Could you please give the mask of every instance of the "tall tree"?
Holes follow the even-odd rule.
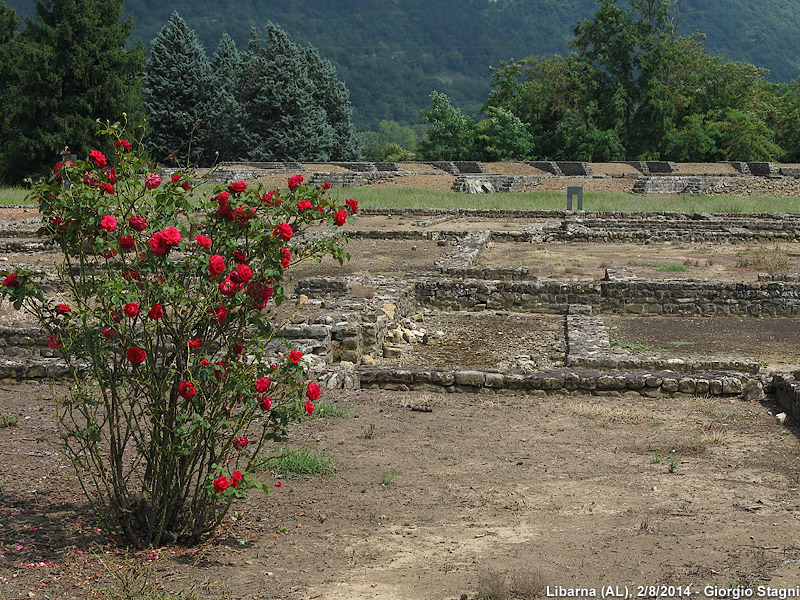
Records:
[[[263,45],[257,33],[253,31],[245,61],[245,79],[242,102],[246,115],[245,127],[248,138],[248,156],[253,160],[267,161],[294,160],[326,161],[330,159],[330,149],[333,145],[334,129],[327,123],[325,110],[314,101],[314,85],[310,76],[305,52],[293,43],[279,26],[269,23],[267,45]]]
[[[134,120],[142,115],[139,77],[144,61],[143,47],[125,49],[125,43],[134,24],[130,18],[123,21],[123,0],[110,0],[100,3],[89,0],[39,0],[36,4],[36,18],[28,21],[12,44],[15,64],[8,82],[6,113],[0,138],[0,177],[7,181],[18,181],[24,176],[42,174],[50,167],[60,151],[68,145],[72,151],[82,154],[102,144],[93,135],[97,120],[120,120],[124,111]],[[3,20],[8,21],[7,11],[3,10]]]
[[[445,94],[434,91],[431,95],[431,106],[429,110],[422,113],[424,123],[431,124],[426,136],[418,145],[418,152],[423,159],[437,161],[460,160],[473,160],[477,158],[476,129],[474,120],[470,117],[463,114],[459,108],[453,106],[449,97]]]
[[[245,112],[239,97],[243,68],[242,58],[232,38],[226,32],[221,38],[211,62],[212,74],[212,90],[209,108],[208,133],[206,144],[209,152],[217,153],[220,161],[239,161],[247,155],[247,138],[244,126]]]
[[[352,114],[348,89],[343,82],[338,79],[336,69],[331,62],[321,57],[315,48],[309,47],[305,49],[305,58],[307,62],[309,75],[313,88],[312,95],[315,103],[325,111],[325,119],[327,123],[333,130],[333,135],[329,140],[330,144],[326,150],[329,154],[331,160],[342,161],[353,161],[359,158],[359,142],[351,120]]]
[[[149,117],[147,144],[154,160],[184,162],[187,158],[192,161],[205,163],[213,161],[213,157],[204,155],[210,134],[209,109],[213,83],[210,62],[195,33],[177,12],[173,12],[171,18],[151,44],[151,52],[145,76],[144,101]]]

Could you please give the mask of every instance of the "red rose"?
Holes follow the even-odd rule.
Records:
[[[106,339],[114,337],[115,333],[113,329],[109,328],[103,328],[102,330],[102,334]]]
[[[296,364],[299,363],[302,358],[303,354],[302,352],[294,350],[292,350],[289,354],[289,358],[291,362]]]
[[[118,148],[122,147],[123,149],[127,151],[131,149],[131,143],[126,139],[120,139],[115,141],[115,146]]]
[[[239,343],[238,343],[234,345],[232,349],[237,356],[241,355],[241,354],[243,350],[243,345]]]
[[[246,448],[249,443],[249,439],[245,436],[240,437],[234,440],[233,445],[234,449],[239,450]]]
[[[117,179],[116,170],[113,168],[104,167],[103,172],[107,177],[110,184],[116,185]]]
[[[110,248],[102,251],[101,255],[105,258],[109,259],[118,255],[118,253],[116,249]]]
[[[325,182],[320,186],[323,190],[327,190],[330,189],[331,185],[329,182]]]
[[[194,240],[202,247],[209,249],[212,241],[211,238],[203,235],[198,234]]]
[[[231,279],[237,283],[248,283],[252,279],[253,273],[251,267],[245,264],[241,264],[236,267],[235,271],[231,275]]]
[[[278,195],[277,190],[272,190],[260,196],[260,200],[269,206],[279,206],[280,202],[278,199],[279,193]]]
[[[181,184],[181,188],[185,191],[189,191],[191,189],[191,185],[188,179]]]
[[[242,181],[236,181],[238,182],[233,182],[229,184],[229,191],[233,193],[240,193],[244,192],[247,188],[247,184]]]
[[[352,214],[356,213],[358,209],[358,203],[357,201],[352,199],[348,199],[345,203]]]
[[[240,206],[234,210],[233,215],[234,219],[242,223],[248,223],[250,219],[256,216],[256,211],[252,208],[248,206]]]
[[[303,409],[307,412],[309,417],[311,417],[313,412],[315,408],[310,400],[308,400],[305,404]]]
[[[210,362],[209,360],[204,358],[204,359],[201,360],[199,364],[202,366],[206,366],[210,364]]]
[[[14,273],[8,275],[3,281],[2,285],[6,287],[14,287],[20,285],[20,282],[17,281],[18,274]]]
[[[209,259],[209,263],[207,269],[209,273],[211,279],[224,272],[225,268],[225,262],[223,257],[218,254],[214,254]]]
[[[306,393],[307,398],[311,401],[316,401],[321,395],[321,391],[319,385],[315,382],[309,382]]]
[[[163,306],[157,303],[152,305],[148,312],[148,317],[153,320],[159,320],[163,315]]]
[[[239,264],[246,264],[248,261],[247,257],[240,251],[236,251],[232,253],[231,258],[236,262]]]
[[[172,183],[176,184],[180,182],[182,175],[181,173],[177,172],[172,175],[171,179]]]
[[[56,314],[64,314],[69,313],[71,312],[71,308],[69,305],[65,304],[58,304],[55,309]]]
[[[196,394],[196,390],[194,386],[191,382],[185,381],[179,384],[178,388],[178,392],[180,396],[190,401]]]
[[[108,232],[112,232],[116,230],[117,226],[117,221],[112,215],[106,215],[101,218],[100,224],[101,228],[102,228]]]
[[[243,477],[241,471],[237,470],[231,474],[231,483],[232,487],[237,488]]]
[[[268,391],[271,382],[269,378],[265,377],[257,379],[255,386],[256,391],[260,393],[264,393]]]
[[[152,253],[157,256],[162,256],[168,253],[171,247],[167,244],[161,231],[156,231],[148,241],[148,245]]]
[[[214,200],[218,202],[220,206],[221,206],[228,203],[229,201],[230,194],[227,192],[223,191],[218,194],[212,198]]]
[[[284,241],[289,241],[293,235],[293,231],[291,226],[287,222],[282,222],[277,225],[273,232],[273,235],[278,236]]]
[[[179,244],[182,238],[179,230],[174,227],[170,227],[165,229],[162,233],[164,240],[168,245],[173,246]]]
[[[55,349],[60,348],[62,344],[59,338],[53,334],[50,334],[47,339],[47,344],[49,348]]]
[[[97,166],[102,167],[107,164],[107,160],[103,153],[97,150],[94,150],[89,153],[89,157]]]
[[[286,248],[281,248],[279,252],[281,256],[280,261],[283,268],[288,268],[291,259],[291,255],[290,251]]]
[[[114,193],[114,187],[109,183],[102,183],[100,186],[101,190],[105,193],[110,195]]]
[[[276,487],[280,487],[282,486],[282,482],[280,481],[276,481],[275,485]]]
[[[129,235],[121,236],[119,240],[120,248],[123,250],[132,250],[135,246],[135,241],[133,237]]]
[[[220,476],[214,480],[213,485],[214,489],[217,493],[221,493],[225,491],[229,486],[229,482],[226,476]]]
[[[260,402],[260,406],[261,410],[265,412],[271,409],[272,405],[271,397],[267,395],[263,395],[265,396],[262,396]]]
[[[336,213],[334,217],[334,223],[338,226],[343,226],[346,222],[348,214],[344,209],[339,209]]]
[[[127,360],[134,365],[138,365],[145,361],[147,355],[145,350],[137,346],[133,346],[127,350],[126,354]]]
[[[289,189],[293,191],[303,183],[303,178],[301,174],[297,174],[292,176],[289,180],[288,185]]]
[[[144,231],[147,227],[147,222],[145,218],[138,216],[131,216],[128,221],[129,226],[135,231],[140,232]]]
[[[221,306],[214,312],[212,308],[212,320],[213,320],[219,323],[223,322],[227,317],[228,313],[227,309],[223,306]]]
[[[237,289],[236,285],[232,282],[230,278],[227,278],[219,284],[220,293],[224,296],[228,297],[232,296],[236,293]]]
[[[135,302],[130,302],[125,305],[123,312],[131,318],[133,318],[138,315],[139,311],[139,305]]]
[[[124,279],[128,281],[135,280],[140,280],[140,274],[136,271],[132,269],[128,268],[123,271],[121,275]]]
[[[311,209],[313,208],[313,204],[309,201],[305,199],[297,203],[297,208],[302,211],[303,210]]]
[[[198,337],[193,339],[189,340],[188,345],[190,349],[198,349],[202,347],[202,343],[203,343],[201,338]]]
[[[155,173],[152,173],[145,178],[145,185],[148,190],[152,190],[156,189],[161,186],[162,182],[160,175]]]

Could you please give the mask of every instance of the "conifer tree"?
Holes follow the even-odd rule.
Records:
[[[145,141],[155,161],[185,163],[191,143],[191,161],[204,163],[213,162],[213,156],[206,156],[206,146],[210,137],[209,108],[213,84],[210,62],[194,31],[190,29],[178,13],[174,11],[168,23],[151,43],[151,54],[145,75],[144,100],[149,119],[148,134]]]
[[[309,75],[313,85],[313,95],[315,103],[325,111],[326,121],[334,131],[327,150],[331,160],[342,161],[353,161],[359,158],[359,146],[357,136],[351,120],[352,112],[348,90],[344,83],[338,79],[336,69],[332,63],[326,59],[321,58],[317,50],[309,46],[305,51],[305,57],[308,64]]]
[[[247,154],[246,137],[244,126],[245,114],[239,96],[243,69],[242,58],[232,38],[225,32],[211,61],[212,71],[212,95],[209,109],[208,150],[217,153],[220,161],[233,161],[240,160]]]
[[[41,174],[50,168],[64,146],[68,145],[72,152],[83,154],[100,145],[94,136],[96,120],[121,120],[124,111],[134,121],[142,115],[139,77],[143,64],[143,47],[126,50],[125,43],[134,24],[130,18],[123,21],[123,0],[108,0],[101,3],[90,0],[37,0],[36,17],[26,22],[24,29],[10,42],[12,58],[2,75],[7,81],[2,132],[0,136],[0,178],[8,182],[19,182],[23,177]],[[15,22],[4,7],[0,14],[5,32],[0,37],[7,37],[9,24]]]
[[[314,102],[314,88],[309,73],[304,51],[293,43],[279,26],[271,23],[268,28],[268,44],[265,48],[254,31],[252,35],[246,59],[246,78],[249,84],[243,94],[243,105],[246,115],[245,125],[249,143],[249,159],[264,161],[297,160],[314,161],[326,161],[330,159],[329,149],[332,144],[333,129],[326,121],[325,111]]]

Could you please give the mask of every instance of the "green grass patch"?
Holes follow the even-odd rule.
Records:
[[[681,264],[667,263],[656,263],[651,265],[651,267],[659,271],[670,272],[685,272],[689,270],[686,266]]]
[[[332,403],[324,403],[316,406],[316,416],[320,418],[345,418],[351,416],[356,411],[353,407],[342,404]]]
[[[0,428],[5,428],[17,426],[19,422],[19,417],[15,415],[4,415],[0,420]]]
[[[304,446],[299,448],[292,449],[288,447],[281,448],[279,454],[275,456],[264,456],[256,464],[256,470],[270,470],[283,477],[333,473],[334,467],[334,459],[325,451],[318,451]]]
[[[29,197],[30,191],[26,189],[18,187],[0,187],[0,205],[5,205],[36,204],[32,197]]]
[[[334,194],[340,198],[354,198],[362,208],[406,208],[564,210],[566,206],[566,192],[542,191],[523,193],[468,194],[449,191],[437,191],[409,188],[338,188]],[[624,192],[612,193],[593,192],[584,194],[584,208],[588,211],[671,211],[689,213],[699,212],[740,213],[767,212],[800,212],[800,198],[757,196],[746,197],[724,196],[705,196],[699,197],[676,195],[652,195],[642,196]]]

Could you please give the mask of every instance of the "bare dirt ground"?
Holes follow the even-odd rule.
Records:
[[[288,479],[267,498],[255,495],[233,509],[240,517],[228,519],[216,535],[195,548],[167,547],[127,554],[98,534],[69,467],[59,452],[36,439],[56,440],[48,387],[40,385],[0,386],[2,413],[20,415],[20,423],[0,435],[0,456],[6,457],[0,496],[0,597],[79,599],[103,596],[102,588],[115,583],[113,573],[141,566],[143,576],[173,591],[204,585],[240,600],[393,598],[404,600],[474,598],[493,579],[486,574],[516,571],[524,581],[553,586],[648,585],[789,586],[800,582],[800,471],[794,458],[800,450],[796,431],[777,425],[768,406],[736,400],[680,398],[657,400],[638,397],[445,395],[410,393],[349,392],[327,397],[353,409],[349,417],[312,421],[295,430],[292,444],[307,443],[334,456],[336,469],[333,475]],[[423,400],[433,407],[432,413],[413,412],[407,407]],[[276,475],[264,472],[264,480],[272,484]]]
[[[639,317],[616,315],[603,315],[604,324],[609,327],[613,343],[623,347],[631,347],[649,352],[667,354],[718,355],[723,348],[725,354],[733,356],[750,356],[775,368],[782,366],[797,368],[800,364],[800,322],[792,319],[748,319],[737,317],[716,317],[712,318],[692,317],[673,318],[665,317]]]
[[[563,316],[487,311],[472,313],[462,313],[426,311],[423,320],[415,325],[429,333],[441,334],[433,344],[401,344],[403,351],[399,358],[378,360],[378,364],[392,364],[406,366],[424,366],[478,368],[488,368],[515,371],[532,362],[539,368],[548,368],[563,365],[565,349],[565,332]]]
[[[695,278],[716,281],[737,281],[756,280],[759,272],[797,272],[800,268],[800,247],[796,244],[758,244],[668,243],[647,245],[623,243],[583,244],[546,243],[536,244],[516,242],[492,242],[479,258],[479,264],[503,267],[528,267],[539,279],[576,280],[594,280],[603,278],[606,267],[631,267],[637,277],[648,279]]]

